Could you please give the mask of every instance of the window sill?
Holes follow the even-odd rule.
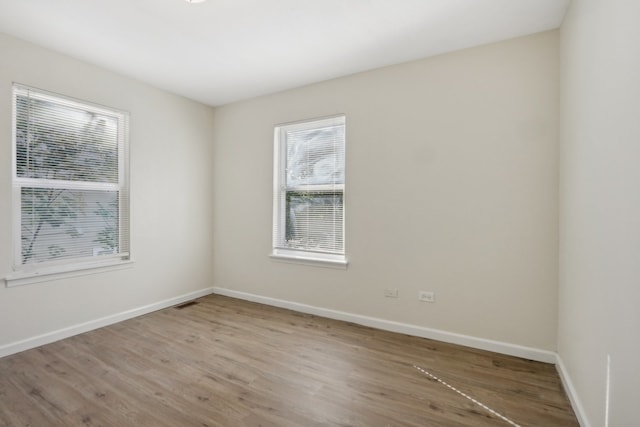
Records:
[[[79,264],[44,268],[40,270],[32,271],[16,271],[10,274],[5,277],[6,287],[13,287],[74,277],[82,276],[123,269],[132,267],[134,260],[118,260],[105,262],[86,264]]]
[[[348,262],[345,256],[337,255],[315,254],[306,252],[302,252],[291,250],[275,249],[269,257],[275,261],[290,263],[300,264],[319,267],[342,269],[347,269]]]

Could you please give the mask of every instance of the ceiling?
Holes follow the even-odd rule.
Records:
[[[146,82],[158,87],[210,105],[215,106],[363,71],[560,27],[569,0],[209,0],[204,3],[192,4],[180,0],[0,0],[0,31]]]

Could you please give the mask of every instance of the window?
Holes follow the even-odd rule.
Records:
[[[273,247],[273,257],[304,261],[313,263],[346,266],[345,248],[344,199],[345,175],[345,116],[338,116],[329,118],[276,126],[275,132]]]
[[[128,161],[127,157],[128,117],[125,113],[62,97],[19,85],[13,85],[13,126],[14,270],[40,275],[52,272],[71,271],[121,262],[129,258]]]

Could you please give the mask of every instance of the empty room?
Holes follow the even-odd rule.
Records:
[[[640,425],[634,399],[640,386],[640,190],[640,2],[633,0],[71,0],[1,0],[0,5],[0,426],[532,426],[631,427]]]

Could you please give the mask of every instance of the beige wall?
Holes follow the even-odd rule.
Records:
[[[557,308],[557,188],[558,32],[548,32],[341,78],[216,109],[214,129],[214,286],[226,289],[540,349],[555,351]],[[272,208],[273,126],[280,123],[335,114],[346,113],[347,123],[346,245],[349,264],[347,271],[282,263],[270,259]],[[436,304],[419,303],[417,290],[435,290]],[[383,288],[399,288],[399,299],[383,298]]]
[[[128,111],[131,115],[131,229],[132,253],[136,262],[132,268],[112,272],[10,288],[0,287],[0,348],[15,342],[193,292],[210,286],[212,247],[211,145],[212,125],[212,109],[76,60],[4,35],[0,35],[0,201],[0,279],[12,271],[11,210],[11,98],[12,81]]]
[[[640,388],[640,334],[640,193],[638,185],[640,180],[640,27],[637,22],[640,15],[640,2],[629,0],[574,0],[562,28],[561,114],[560,213],[560,277],[558,350],[586,415],[585,425],[612,427],[638,425],[637,395]],[[610,402],[608,424],[606,418],[607,384],[607,356],[610,356]]]

